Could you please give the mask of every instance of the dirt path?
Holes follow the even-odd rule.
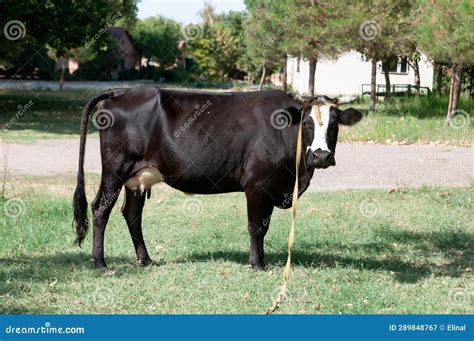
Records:
[[[461,186],[468,185],[474,181],[474,149],[459,147],[446,147],[423,145],[396,146],[382,145],[349,144],[338,144],[336,158],[337,166],[322,170],[317,170],[309,190],[324,190],[409,187],[413,186],[430,185]],[[0,158],[1,172],[5,167],[6,161],[8,171],[16,176],[23,175],[49,176],[54,175],[75,175],[77,171],[78,149],[79,140],[66,139],[62,140],[40,140],[34,144],[9,144],[3,143]],[[98,139],[90,138],[87,143],[85,166],[86,172],[97,172],[101,171]]]

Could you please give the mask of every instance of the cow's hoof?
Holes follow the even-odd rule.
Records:
[[[151,258],[147,257],[149,258],[139,259],[138,261],[138,265],[143,267],[148,266],[154,264],[154,262]]]

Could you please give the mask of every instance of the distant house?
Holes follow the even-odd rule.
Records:
[[[118,78],[118,73],[124,70],[139,69],[141,60],[141,53],[128,31],[126,29],[119,27],[110,27],[109,31],[114,39],[118,45],[116,51],[114,51],[115,57],[119,59],[118,61],[111,70],[111,75],[113,79]]]
[[[366,91],[371,78],[371,62],[365,60],[361,54],[355,51],[351,51],[344,54],[335,60],[318,60],[315,75],[315,94],[334,96],[341,95],[361,95],[364,87],[364,91]],[[308,94],[309,63],[305,60],[297,58],[288,58],[287,63],[287,82],[302,95]],[[390,70],[390,77],[391,85],[415,85],[414,71],[405,60],[400,60],[397,65]],[[434,69],[432,63],[428,61],[426,56],[423,54],[419,63],[420,73],[421,87],[427,87],[432,91]],[[385,80],[381,61],[377,65],[376,84],[385,85]]]

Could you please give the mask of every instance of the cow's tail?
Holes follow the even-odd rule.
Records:
[[[84,167],[84,162],[86,139],[89,116],[91,111],[100,101],[123,94],[123,90],[109,90],[99,94],[90,99],[83,110],[81,123],[80,136],[79,161],[77,179],[77,183],[73,198],[74,222],[76,233],[76,238],[75,243],[80,247],[87,234],[89,222],[87,215],[87,207],[88,205],[85,192]]]

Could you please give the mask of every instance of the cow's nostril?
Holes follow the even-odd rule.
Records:
[[[329,151],[323,150],[319,148],[317,150],[312,153],[314,158],[319,159],[324,161],[325,160],[331,155],[334,154]]]
[[[335,160],[334,155],[330,155],[332,156],[326,160],[326,164],[328,164],[330,166],[335,166],[336,164]]]
[[[326,162],[333,162],[334,160],[334,155],[333,153],[329,153],[326,157],[326,159],[325,157]]]
[[[318,148],[317,150],[312,152],[313,161],[316,167],[319,168],[326,168],[330,166],[334,166],[335,164],[335,160],[334,155],[331,151],[325,150]]]

